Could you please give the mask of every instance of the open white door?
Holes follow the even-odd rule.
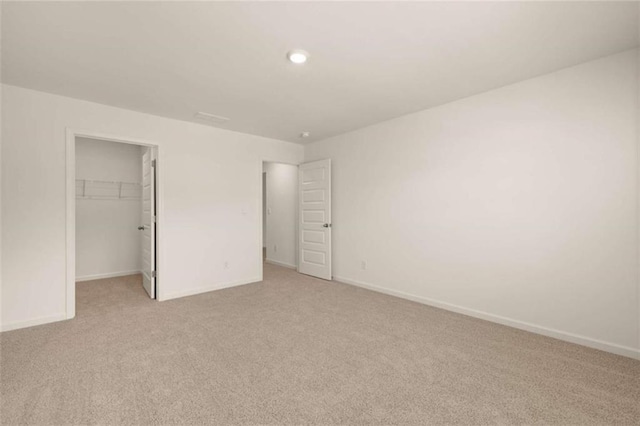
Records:
[[[298,272],[328,280],[332,280],[331,256],[331,160],[327,159],[299,165],[299,243]]]
[[[142,224],[138,229],[142,231],[142,262],[143,286],[151,298],[156,298],[156,287],[155,283],[156,279],[155,252],[155,219],[156,215],[155,206],[155,162],[154,149],[149,147],[145,149],[142,159],[142,168],[143,172],[142,187]]]

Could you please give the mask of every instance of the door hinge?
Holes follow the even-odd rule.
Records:
[[[153,219],[154,223],[158,222],[157,221],[157,216],[155,215],[154,214]]]
[[[156,161],[155,159],[151,161],[151,165],[152,167],[156,167]]]
[[[151,274],[152,278],[156,278],[157,277],[157,273],[155,270],[151,272]]]

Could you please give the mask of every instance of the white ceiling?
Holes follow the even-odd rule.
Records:
[[[302,130],[311,132],[310,142],[607,55],[636,47],[638,40],[638,4],[633,2],[412,3],[404,2],[346,3],[331,2],[273,3],[147,2],[14,2],[2,4],[2,80],[6,83],[192,122],[197,111],[204,111],[232,119],[218,127],[296,142]],[[312,55],[306,65],[296,66],[286,61],[286,51],[295,48],[305,49]]]

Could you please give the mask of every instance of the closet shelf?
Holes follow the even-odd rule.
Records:
[[[142,196],[142,184],[135,182],[113,181],[107,181],[84,179],[76,179],[76,199],[88,199],[111,200],[141,200]]]

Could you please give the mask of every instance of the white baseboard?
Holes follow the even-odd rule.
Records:
[[[182,291],[173,292],[166,294],[160,294],[158,300],[161,301],[165,301],[173,299],[195,295],[228,288],[249,284],[259,282],[262,280],[258,277],[247,280],[242,280],[224,283],[212,284],[214,285],[200,287],[193,289]]]
[[[267,258],[265,261],[267,263],[292,269],[297,269],[297,267],[296,265],[270,259]]]
[[[65,313],[61,313],[56,315],[45,317],[41,317],[33,319],[23,321],[19,321],[11,322],[6,324],[2,324],[1,329],[2,332],[20,329],[35,326],[51,323],[59,321],[66,320],[67,318]]]
[[[76,282],[80,282],[87,281],[102,279],[119,277],[138,274],[142,272],[138,270],[134,270],[132,271],[125,271],[110,273],[97,274],[91,275],[87,275],[79,277],[76,277]]]
[[[352,285],[385,294],[398,297],[431,306],[500,324],[550,337],[569,342],[640,360],[640,349],[633,348],[599,340],[580,335],[549,328],[468,308],[432,299],[382,287],[343,277],[334,276],[333,280],[346,284]]]

